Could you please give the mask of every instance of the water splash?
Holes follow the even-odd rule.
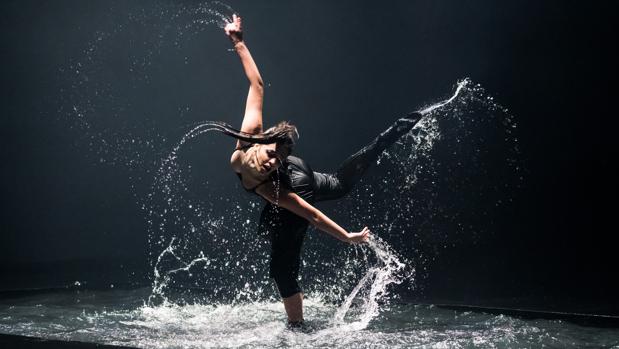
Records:
[[[386,300],[389,293],[389,286],[392,284],[398,284],[406,279],[411,280],[414,275],[414,268],[408,268],[408,272],[404,273],[407,268],[406,264],[401,261],[403,258],[398,256],[389,245],[376,236],[374,236],[368,243],[368,247],[374,254],[377,260],[377,263],[369,267],[366,273],[361,279],[334,314],[333,321],[334,325],[343,325],[350,330],[358,330],[365,329],[373,318],[379,315],[380,309],[386,307]],[[355,299],[360,299],[362,303],[360,312],[355,321],[345,324],[344,320],[352,304]],[[361,295],[365,292],[364,296]]]
[[[155,304],[163,300],[163,306],[169,306],[170,304],[165,296],[165,289],[169,284],[173,276],[177,273],[182,272],[186,272],[190,273],[192,268],[196,265],[202,263],[206,266],[211,265],[211,259],[204,256],[203,252],[195,259],[188,263],[186,263],[178,256],[174,253],[174,243],[175,239],[172,239],[169,245],[159,256],[154,268],[154,273],[155,279],[153,283],[151,294],[148,299],[148,304]],[[166,270],[164,273],[160,272],[159,268],[162,261],[167,255],[171,255],[176,261],[184,266],[174,269]]]

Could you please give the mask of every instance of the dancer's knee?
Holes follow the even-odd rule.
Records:
[[[276,284],[281,297],[283,298],[287,298],[297,293],[302,292],[301,288],[298,283],[295,276],[288,273],[278,273],[276,272],[271,274]]]
[[[349,194],[352,190],[354,186],[354,182],[350,180],[347,178],[341,178],[340,180],[340,184],[337,190],[336,191],[336,195],[340,198],[345,196]]]
[[[315,173],[315,189],[314,187],[316,201],[326,201],[331,200],[338,199],[346,195],[349,191],[343,183],[341,174],[338,172],[331,174],[319,173]]]

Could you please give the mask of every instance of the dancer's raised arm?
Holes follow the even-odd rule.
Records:
[[[246,103],[245,113],[241,128],[241,131],[253,134],[261,133],[263,129],[262,115],[264,90],[263,86],[263,82],[258,69],[251,55],[249,50],[243,40],[243,34],[242,30],[241,17],[233,14],[233,20],[225,26],[224,30],[226,34],[232,42],[236,51],[240,58],[246,75],[249,81],[250,85]],[[239,140],[237,143],[237,148],[247,143]]]

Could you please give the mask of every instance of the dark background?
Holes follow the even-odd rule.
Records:
[[[560,309],[619,314],[614,284],[618,262],[613,240],[617,187],[611,159],[616,159],[614,98],[617,68],[615,10],[608,1],[595,4],[567,1],[396,1],[392,2],[326,1],[228,1],[243,17],[247,40],[267,85],[265,115],[267,125],[282,118],[292,119],[303,132],[298,152],[311,163],[331,168],[360,145],[357,138],[339,136],[338,130],[352,128],[360,139],[369,139],[396,115],[447,96],[456,80],[467,77],[480,84],[515,116],[522,157],[527,173],[523,189],[514,194],[513,216],[503,218],[502,231],[475,244],[462,244],[444,253],[430,268],[423,296],[425,300],[506,305],[551,304]],[[61,69],[80,56],[96,31],[110,29],[116,20],[110,13],[140,12],[153,6],[152,2],[62,1],[10,1],[0,4],[0,74],[1,78],[0,175],[0,289],[65,286],[74,280],[91,280],[91,285],[115,283],[137,285],[149,278],[145,220],[136,198],[150,182],[146,173],[140,182],[134,178],[136,171],[121,165],[101,164],[67,121],[62,88],[67,80]],[[220,30],[212,25],[190,46],[155,57],[153,82],[162,88],[156,95],[134,91],[124,97],[146,106],[130,120],[136,125],[145,114],[162,130],[205,119],[220,119],[239,126],[247,85],[238,61]],[[174,59],[190,58],[190,69],[175,71]],[[227,174],[212,179],[233,187],[235,179]],[[109,64],[123,57],[124,46],[109,54]],[[212,167],[226,166],[227,155],[213,159]],[[190,105],[190,111],[181,115],[178,108]],[[172,131],[167,136],[174,139],[182,134]],[[536,299],[529,304],[517,299]]]

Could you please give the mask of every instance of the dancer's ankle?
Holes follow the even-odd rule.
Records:
[[[287,326],[289,329],[293,329],[302,328],[304,324],[304,320],[295,321],[289,320],[288,319]]]

